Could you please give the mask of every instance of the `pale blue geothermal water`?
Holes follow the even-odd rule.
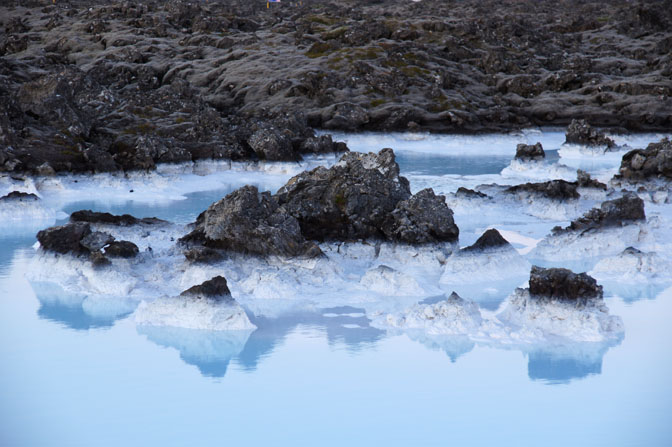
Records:
[[[42,264],[34,244],[36,231],[65,221],[72,210],[85,209],[159,217],[182,225],[193,221],[208,205],[238,187],[251,183],[273,192],[301,170],[337,162],[336,156],[326,156],[295,164],[205,164],[197,170],[183,166],[135,176],[64,177],[26,180],[3,179],[0,186],[38,192],[42,199],[39,209],[3,216],[0,225],[0,446],[380,446],[608,446],[659,447],[672,446],[672,271],[659,273],[655,281],[605,282],[605,301],[611,315],[621,316],[625,330],[621,338],[604,342],[560,340],[526,344],[500,343],[474,337],[387,330],[372,325],[367,302],[328,299],[342,292],[325,285],[324,298],[310,297],[314,289],[257,303],[249,297],[241,301],[257,329],[253,331],[209,331],[136,325],[132,315],[141,298],[93,292],[80,280],[45,283],[33,279]],[[592,154],[562,146],[564,135],[554,130],[507,135],[453,136],[382,134],[339,135],[353,150],[370,151],[392,146],[414,192],[428,186],[448,196],[460,186],[501,185],[569,177],[580,167],[604,182],[617,172],[622,154]],[[534,264],[533,242],[545,237],[553,226],[567,223],[573,215],[544,216],[502,206],[490,211],[454,209],[462,246],[469,245],[488,227],[495,226]],[[484,312],[494,312],[525,278],[516,277],[492,283],[490,278],[442,287],[478,302]],[[517,143],[541,141],[548,153],[547,162],[534,172],[507,171]],[[657,219],[664,232],[672,219],[672,205],[647,203],[647,217]],[[549,265],[595,268],[598,259],[546,261]],[[655,134],[616,138],[634,148],[661,138]],[[667,246],[657,241],[662,259],[671,259]],[[119,288],[125,290],[124,277],[118,277]]]

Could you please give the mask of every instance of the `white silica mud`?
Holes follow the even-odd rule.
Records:
[[[0,178],[0,196],[16,191],[34,194],[40,200],[0,204],[0,256],[1,332],[33,347],[18,361],[6,362],[17,377],[0,374],[7,388],[17,380],[19,368],[44,364],[56,376],[66,375],[66,368],[91,369],[99,381],[111,372],[102,350],[116,363],[124,364],[123,352],[134,365],[129,379],[132,392],[143,395],[148,383],[158,382],[148,401],[167,402],[162,390],[170,386],[185,400],[190,393],[209,404],[167,417],[184,418],[200,428],[204,419],[220,413],[243,427],[242,413],[272,419],[270,409],[251,404],[274,395],[310,424],[324,424],[306,410],[315,398],[333,403],[325,417],[343,414],[342,396],[350,396],[347,407],[365,419],[371,410],[385,418],[391,409],[367,403],[361,410],[356,402],[383,402],[394,389],[395,401],[426,395],[426,405],[417,402],[407,420],[416,424],[446,412],[445,402],[476,402],[462,408],[473,416],[496,419],[539,421],[538,400],[515,403],[531,389],[564,411],[580,407],[585,417],[604,414],[598,402],[605,394],[639,404],[638,410],[650,414],[661,409],[648,404],[641,395],[621,395],[641,383],[653,383],[662,394],[672,395],[667,379],[672,369],[657,342],[672,336],[668,321],[672,296],[672,198],[669,183],[631,184],[611,181],[627,148],[611,150],[564,145],[563,131],[532,131],[503,135],[458,136],[419,134],[334,134],[335,140],[345,140],[353,151],[368,152],[391,146],[414,194],[427,187],[444,196],[460,231],[458,242],[415,246],[375,241],[317,242],[324,255],[313,258],[258,257],[231,252],[207,262],[190,262],[178,240],[194,228],[190,225],[210,204],[248,183],[273,193],[301,171],[337,164],[340,155],[309,157],[297,163],[204,162],[161,166],[156,171],[139,173]],[[110,258],[111,265],[95,266],[88,258],[45,252],[34,239],[36,231],[65,223],[70,213],[82,209],[165,219],[165,224],[119,226],[95,223],[90,228],[137,245],[138,256]],[[604,298],[579,305],[570,302],[537,300],[526,290],[532,265],[567,268],[592,275],[604,289]],[[646,220],[585,231],[554,233],[608,200],[620,198],[626,190],[644,199]],[[607,187],[578,186],[578,197],[559,199],[524,190],[506,191],[510,186],[559,180],[575,182],[579,168]],[[180,293],[219,275],[226,277],[233,301],[187,298]],[[517,143],[542,143],[547,157],[542,161],[514,161]],[[488,229],[496,229],[509,245],[482,250],[466,250]],[[661,139],[659,135],[615,136],[616,143],[636,148]],[[588,432],[619,443],[607,428],[619,423],[612,412]],[[499,393],[512,405],[488,411],[491,393]],[[651,434],[667,424],[650,417],[643,424]],[[340,383],[341,377],[363,384],[357,395]],[[71,350],[99,362],[92,366],[69,355]],[[86,423],[89,416],[75,408],[65,413]],[[557,395],[558,387],[538,387],[542,384],[562,384],[569,397]],[[59,370],[58,359],[44,349],[72,362]],[[461,383],[464,391],[448,391],[446,383]],[[17,355],[3,347],[2,362]],[[125,400],[134,398],[116,389]],[[484,435],[479,440],[499,442]]]

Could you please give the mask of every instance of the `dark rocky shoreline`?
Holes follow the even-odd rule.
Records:
[[[439,132],[509,131],[532,126],[567,126],[574,119],[585,119],[590,125],[628,131],[670,131],[672,127],[672,1],[639,2],[555,1],[412,1],[358,2],[341,0],[303,1],[301,6],[286,2],[266,9],[264,2],[227,1],[103,2],[73,0],[52,2],[46,1],[4,2],[0,9],[0,171],[48,174],[60,171],[81,172],[151,169],[158,163],[217,158],[240,160],[295,160],[308,153],[341,152],[348,149],[326,137],[316,137],[312,128],[358,131],[421,130]]]

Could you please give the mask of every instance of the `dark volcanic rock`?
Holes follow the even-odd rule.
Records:
[[[545,158],[545,153],[541,143],[539,142],[533,145],[517,144],[515,159],[526,161],[530,161],[541,160]]]
[[[500,249],[504,247],[509,247],[513,248],[509,242],[501,236],[501,234],[495,229],[488,229],[481,235],[475,243],[461,250],[461,252],[469,253],[474,252],[487,251]]]
[[[591,299],[602,298],[603,291],[602,287],[597,284],[596,280],[585,273],[576,274],[570,270],[561,268],[544,268],[533,266],[531,270],[529,285],[529,290],[531,297],[543,300],[546,299],[556,301],[584,302]]]
[[[111,235],[104,232],[95,231],[90,233],[84,237],[80,240],[80,244],[92,252],[95,252],[100,250],[107,245],[114,242],[115,238]]]
[[[267,127],[258,130],[251,135],[248,141],[249,146],[251,147],[260,159],[280,161],[282,160],[293,161],[297,160],[301,157],[294,151],[290,137],[276,129],[272,127]]]
[[[554,180],[540,183],[527,183],[510,187],[504,191],[508,193],[526,193],[538,195],[551,199],[558,200],[565,200],[578,199],[579,195],[577,191],[577,185],[578,184],[561,180]]]
[[[618,227],[637,222],[646,220],[643,200],[633,193],[628,192],[618,199],[603,202],[599,208],[594,208],[565,228],[556,227],[552,230],[554,234],[572,231],[584,231],[594,229],[612,227]]]
[[[43,250],[64,254],[71,253],[77,255],[86,254],[90,251],[79,242],[91,233],[91,229],[88,223],[69,223],[65,225],[53,227],[37,232],[37,238]]]
[[[34,194],[16,191],[13,191],[4,196],[0,197],[0,202],[16,202],[14,201],[23,202],[32,202],[40,200],[39,197]]]
[[[592,178],[590,174],[578,168],[577,173],[577,186],[585,188],[594,188],[603,190],[607,190],[608,188],[606,184],[602,183],[597,180]]]
[[[365,2],[326,0],[297,6],[285,3],[270,10],[245,0],[145,2],[73,0],[45,8],[43,2],[8,0],[0,5],[3,32],[0,40],[0,147],[12,147],[16,154],[0,163],[1,172],[34,172],[47,161],[55,172],[97,172],[154,168],[158,163],[216,158],[245,159],[296,159],[300,153],[328,150],[326,141],[316,142],[309,126],[342,130],[411,130],[449,132],[507,131],[533,126],[566,126],[574,119],[585,119],[595,126],[644,131],[669,131],[672,121],[671,57],[670,0],[637,2],[613,0],[607,9],[597,0],[551,2],[476,0],[454,2],[396,0]],[[575,134],[594,140],[582,127]],[[272,52],[262,41],[274,44]]]
[[[219,302],[235,303],[235,301],[232,297],[225,278],[221,276],[216,276],[211,279],[206,281],[199,285],[196,285],[182,292],[180,296],[199,298],[203,297],[204,298],[214,299]]]
[[[221,251],[207,247],[195,246],[184,251],[185,258],[190,262],[199,263],[210,263],[217,262],[224,259],[224,255]]]
[[[592,127],[584,120],[578,120],[574,119],[567,128],[566,135],[566,143],[587,145],[592,146],[606,146],[607,148],[611,148],[615,146],[614,141]]]
[[[646,149],[637,149],[630,151],[623,156],[618,177],[630,180],[642,180],[658,178],[672,179],[672,141],[666,138],[659,142],[649,144]]]
[[[432,189],[424,189],[406,200],[400,201],[382,228],[383,233],[390,240],[411,244],[422,244],[438,242],[455,242],[458,238],[460,232],[453,219],[453,212],[446,204],[444,196],[437,196]]]
[[[458,198],[468,199],[477,198],[488,198],[488,195],[474,190],[463,187],[459,187],[454,195]]]
[[[123,226],[128,226],[141,224],[152,225],[163,223],[166,223],[166,221],[153,217],[149,218],[143,218],[139,219],[129,214],[120,215],[114,215],[104,212],[94,212],[90,210],[81,210],[72,213],[70,217],[70,222],[83,222]]]
[[[300,144],[300,153],[311,153],[318,154],[334,152],[346,152],[349,150],[346,144],[341,142],[334,142],[331,135],[322,135],[318,137],[310,137],[306,139]]]
[[[321,251],[315,244],[304,239],[297,219],[280,207],[276,199],[267,192],[260,194],[255,186],[245,186],[229,194],[221,200],[213,204],[197,218],[195,229],[181,240],[185,242],[197,242],[209,247],[225,249],[245,253],[259,255],[303,256],[313,257],[320,255]]]
[[[99,251],[94,251],[96,252],[92,252],[89,258],[94,267],[103,267],[111,265],[111,261],[102,253]]]
[[[329,169],[320,167],[293,177],[276,195],[278,201],[288,213],[297,219],[301,227],[301,231],[307,238],[315,240],[348,240],[372,238],[385,238],[383,230],[389,214],[393,212],[399,202],[410,198],[411,194],[407,179],[399,175],[399,167],[395,160],[394,152],[390,149],[384,149],[377,153],[362,154],[351,152],[344,154],[336,165]]]
[[[125,241],[116,241],[111,243],[106,247],[104,251],[105,255],[112,257],[128,258],[132,258],[138,255],[139,251],[138,247],[133,243],[129,241]]]

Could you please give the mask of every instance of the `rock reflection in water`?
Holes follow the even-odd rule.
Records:
[[[384,332],[369,326],[369,321],[364,315],[363,310],[349,307],[320,309],[316,312],[304,312],[272,318],[251,316],[250,320],[259,328],[254,331],[205,331],[179,328],[142,325],[137,328],[138,332],[160,346],[171,347],[179,351],[181,359],[186,363],[197,367],[202,375],[209,377],[224,377],[231,361],[235,359],[243,369],[250,372],[255,371],[262,360],[270,356],[298,326],[310,326],[323,330],[329,344],[343,343],[350,351],[358,351],[373,345],[384,336]]]
[[[524,350],[528,356],[528,375],[531,380],[543,381],[550,385],[561,384],[567,384],[573,380],[585,378],[592,375],[598,375],[602,373],[602,365],[603,357],[610,348],[620,344],[620,340],[601,343],[592,343],[588,342],[546,345]]]
[[[71,329],[78,330],[86,330],[100,328],[108,328],[113,326],[115,322],[126,317],[132,313],[137,305],[137,301],[115,296],[89,296],[71,293],[67,292],[57,284],[42,282],[29,282],[40,304],[37,314],[42,319],[59,323]]]
[[[137,328],[138,333],[145,335],[151,341],[158,345],[176,349],[185,363],[196,366],[202,375],[208,377],[225,377],[230,361],[240,354],[247,342],[252,331],[207,331],[163,326],[161,327],[140,324]]]

